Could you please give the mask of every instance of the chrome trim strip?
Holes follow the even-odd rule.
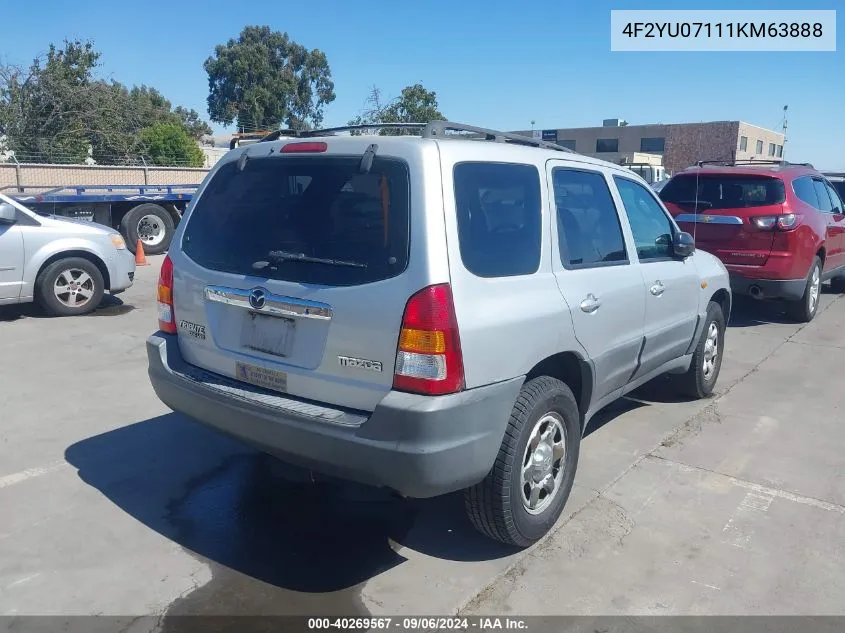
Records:
[[[736,216],[731,216],[704,214],[680,214],[675,217],[676,222],[683,222],[703,224],[743,225],[743,220]]]
[[[264,291],[264,305],[259,309],[253,308],[250,304],[250,295],[255,289],[238,289],[219,286],[206,286],[204,293],[207,300],[226,304],[250,310],[256,313],[279,316],[314,319],[328,321],[332,319],[332,309],[330,305],[323,303],[278,295]]]

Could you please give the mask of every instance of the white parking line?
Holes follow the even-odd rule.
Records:
[[[18,484],[30,479],[49,474],[69,466],[68,462],[60,461],[46,466],[27,469],[23,471],[0,477],[0,489]]]

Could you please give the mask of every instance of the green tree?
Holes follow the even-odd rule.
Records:
[[[192,167],[202,167],[204,160],[203,153],[192,136],[180,124],[160,122],[142,129],[139,134],[139,139],[145,155],[153,165],[182,165]]]
[[[140,130],[158,123],[170,123],[182,128],[195,140],[212,131],[195,111],[179,107],[174,110],[168,100],[154,88],[144,86],[129,88],[118,82],[99,79],[94,75],[101,57],[92,42],[65,41],[63,47],[50,46],[46,56],[33,62],[28,68],[0,64],[0,128],[6,136],[8,149],[13,150],[20,160],[79,163],[87,159],[90,150],[95,161],[102,163],[127,162],[137,157],[141,150]]]
[[[398,97],[386,103],[382,101],[379,88],[373,87],[367,101],[367,107],[361,115],[349,121],[349,125],[363,125],[379,123],[426,123],[432,121],[445,119],[444,115],[440,112],[436,92],[425,89],[422,84],[417,83],[404,88]],[[382,129],[380,135],[396,135],[415,134],[419,132],[412,129]]]
[[[335,99],[334,84],[325,54],[317,49],[309,50],[290,39],[287,33],[273,31],[267,26],[246,26],[237,38],[216,47],[214,54],[205,61],[204,66],[209,78],[208,110],[212,121],[226,125],[237,121],[238,126],[249,131],[265,129],[273,130],[284,124],[292,129],[302,129],[319,125],[323,117],[323,108]]]

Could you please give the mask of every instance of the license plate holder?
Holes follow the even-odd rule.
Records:
[[[246,383],[266,389],[282,393],[287,393],[287,373],[241,362],[236,362],[236,366],[235,377],[239,380]]]
[[[256,313],[249,313],[243,324],[241,332],[241,346],[253,350],[277,356],[286,357],[290,355],[295,333],[295,320],[282,317],[269,316]]]

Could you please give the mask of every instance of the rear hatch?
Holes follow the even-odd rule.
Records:
[[[372,410],[392,386],[398,338],[404,307],[410,293],[402,276],[409,264],[409,164],[403,160],[376,156],[367,172],[360,155],[282,153],[261,151],[262,157],[226,163],[215,172],[191,211],[181,240],[181,252],[174,253],[174,308],[181,352],[188,363],[253,385],[311,400],[366,411]],[[319,148],[323,143],[300,144]]]
[[[753,217],[778,215],[784,212],[785,191],[782,179],[764,174],[698,173],[678,174],[668,182],[658,194],[681,228],[694,236],[697,247],[714,254],[726,264],[760,266],[765,264],[772,249],[775,232],[758,228],[752,221]]]

